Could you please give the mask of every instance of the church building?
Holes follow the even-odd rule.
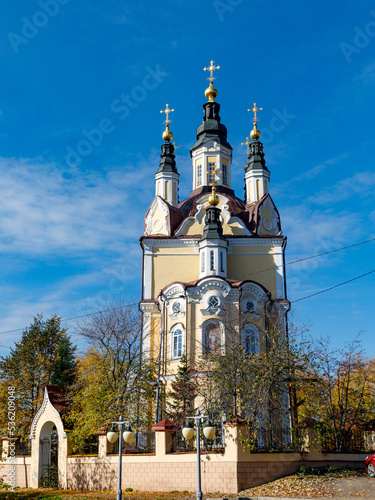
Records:
[[[155,175],[155,196],[145,216],[143,235],[140,240],[143,251],[143,276],[141,308],[143,315],[143,349],[160,361],[159,380],[171,380],[184,353],[190,363],[209,350],[220,349],[224,354],[229,327],[236,332],[247,354],[260,352],[265,349],[265,333],[269,328],[269,317],[274,318],[279,328],[286,334],[287,323],[286,316],[289,306],[286,294],[286,280],[284,270],[286,238],[282,233],[279,214],[270,194],[270,172],[265,163],[263,146],[257,126],[257,109],[256,104],[249,111],[254,113],[251,141],[247,138],[247,162],[244,166],[245,200],[237,197],[232,188],[232,174],[231,169],[233,149],[228,140],[227,128],[222,122],[219,103],[215,101],[218,93],[213,84],[213,72],[219,68],[212,60],[210,66],[204,69],[210,71],[209,86],[205,92],[207,100],[203,106],[203,122],[197,128],[195,141],[190,150],[192,165],[192,189],[188,198],[182,201],[178,200],[179,176],[170,126],[169,113],[175,111],[166,106],[166,128],[164,132],[160,163]]]

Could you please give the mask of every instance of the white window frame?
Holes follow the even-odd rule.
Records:
[[[202,184],[202,178],[203,170],[202,163],[199,163],[197,166],[197,186],[203,185]]]
[[[173,359],[180,359],[183,355],[184,351],[184,347],[185,331],[184,326],[180,323],[174,324],[170,331],[170,358]],[[181,344],[180,349],[181,353],[176,355],[175,350],[175,344],[176,332],[177,332],[179,331],[181,332],[180,337]]]

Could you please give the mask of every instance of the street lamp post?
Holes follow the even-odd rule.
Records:
[[[122,478],[122,438],[126,443],[130,443],[134,437],[134,433],[131,428],[129,423],[127,430],[123,431],[125,423],[121,415],[118,422],[113,422],[110,430],[107,434],[107,438],[110,443],[114,444],[118,438],[119,440],[119,464],[118,481],[117,500],[122,500],[122,490],[121,486]],[[117,424],[119,433],[115,429],[115,424]]]
[[[201,481],[201,464],[200,441],[200,428],[202,419],[207,419],[208,421],[206,425],[203,429],[203,432],[206,438],[212,440],[215,436],[216,428],[212,426],[209,420],[209,415],[200,415],[200,410],[198,409],[195,416],[188,416],[187,419],[191,419],[195,421],[197,432],[197,496],[197,500],[202,500]],[[186,426],[183,428],[182,433],[185,439],[188,440],[192,439],[194,435],[194,429],[193,425],[189,422],[187,422]]]

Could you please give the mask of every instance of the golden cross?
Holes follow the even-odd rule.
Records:
[[[247,153],[250,153],[250,147],[249,147],[251,143],[249,140],[249,137],[246,137],[246,142],[241,143],[241,145],[246,145],[247,147]]]
[[[217,181],[216,177],[220,172],[221,174],[221,169],[219,172],[217,169],[217,165],[215,164],[212,169],[213,170],[209,171],[209,174],[212,174],[213,178],[213,182],[212,180],[209,184],[213,186],[215,186],[217,185]]]
[[[172,143],[174,147],[174,150],[182,148],[180,146],[176,146],[175,143],[175,142]]]
[[[264,109],[262,107],[258,108],[257,109],[256,104],[255,102],[253,108],[247,110],[248,112],[253,111],[254,113],[254,117],[252,118],[253,122],[257,122],[258,118],[257,120],[257,114],[256,116],[257,111],[262,110]]]
[[[210,77],[206,79],[208,79],[212,83],[213,80],[216,79],[216,76],[213,76],[213,71],[214,71],[221,68],[220,66],[214,66],[214,62],[215,61],[211,60],[210,66],[204,68],[204,71],[210,71]]]
[[[166,118],[165,123],[168,124],[172,121],[169,118],[169,114],[170,112],[174,112],[176,110],[172,109],[169,109],[169,104],[166,104],[166,108],[165,110],[161,110],[160,113],[166,113]]]

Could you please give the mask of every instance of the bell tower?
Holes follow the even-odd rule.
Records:
[[[218,185],[230,188],[231,184],[231,176],[232,148],[227,140],[227,129],[221,122],[219,113],[221,105],[214,100],[219,92],[213,87],[213,81],[217,78],[213,74],[214,71],[220,69],[220,66],[215,66],[212,60],[210,66],[204,68],[204,71],[210,71],[210,75],[207,79],[211,83],[204,93],[208,100],[203,106],[204,113],[203,122],[197,129],[196,135],[197,140],[191,149],[191,155],[193,163],[193,190],[198,189],[204,186],[209,186],[213,181],[215,176],[213,172],[215,168],[220,174],[216,180]]]

